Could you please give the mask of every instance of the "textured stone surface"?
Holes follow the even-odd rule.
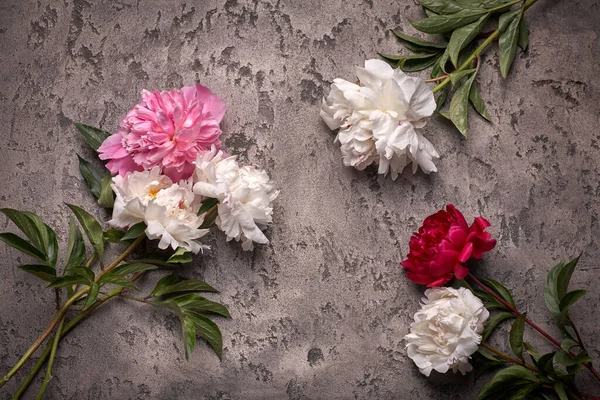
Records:
[[[222,291],[218,299],[229,306],[234,319],[219,322],[225,337],[222,363],[202,342],[189,362],[185,361],[177,320],[162,311],[115,299],[70,334],[59,350],[47,399],[445,399],[472,398],[483,382],[451,375],[425,380],[405,354],[402,341],[423,289],[407,281],[399,265],[410,235],[424,217],[451,201],[470,218],[480,214],[488,218],[499,244],[477,267],[477,275],[494,277],[513,289],[519,305],[544,327],[553,325],[541,295],[547,269],[558,260],[584,254],[572,285],[591,290],[573,316],[591,349],[600,349],[597,333],[599,286],[600,105],[599,62],[600,2],[540,0],[527,14],[531,29],[531,50],[518,54],[509,80],[501,79],[493,51],[485,55],[479,81],[494,124],[471,117],[471,139],[465,140],[439,117],[430,121],[426,133],[442,155],[437,175],[405,174],[396,181],[343,167],[332,135],[318,117],[319,101],[333,77],[354,78],[353,66],[381,52],[401,51],[388,29],[398,27],[413,34],[409,21],[422,15],[415,0],[288,1],[210,0],[193,2],[163,1],[5,1],[0,2],[0,181],[0,205],[35,211],[66,240],[69,214],[63,202],[80,204],[103,218],[79,176],[75,153],[93,156],[71,126],[71,119],[113,130],[144,89],[165,89],[201,82],[221,94],[229,106],[223,125],[225,144],[243,159],[264,165],[281,188],[268,244],[249,254],[217,232],[208,239],[213,248],[184,271],[189,277],[202,277]],[[2,244],[0,248],[0,372],[4,373],[44,329],[54,312],[54,294],[35,278],[15,268],[29,259]],[[25,374],[20,374],[0,391],[0,399],[8,398]],[[528,331],[527,339],[549,351],[548,345]],[[147,290],[160,275],[153,274],[141,284]],[[15,229],[2,216],[2,231]],[[584,372],[583,387],[593,385]]]

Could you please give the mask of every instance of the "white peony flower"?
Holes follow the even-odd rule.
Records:
[[[228,240],[234,239],[242,242],[243,250],[253,250],[253,242],[267,244],[268,240],[262,231],[272,220],[272,203],[279,194],[266,172],[254,165],[239,167],[235,156],[225,157],[222,151],[218,151],[214,149],[197,158],[196,166],[194,192],[203,196],[218,199],[218,215],[215,221],[217,225],[227,236]]]
[[[206,246],[196,242],[209,231],[199,228],[203,221],[203,217],[197,215],[200,205],[193,192],[191,183],[183,180],[178,184],[172,182],[170,178],[160,175],[159,167],[154,167],[153,170],[127,173],[125,177],[117,176],[113,177],[112,188],[116,195],[112,218],[108,223],[114,227],[125,228],[140,222],[146,223],[147,227],[145,231],[148,239],[160,239],[158,247],[162,249],[182,247],[196,254]]]
[[[344,164],[361,170],[373,163],[379,164],[379,173],[386,175],[389,171],[394,181],[407,164],[413,163],[413,173],[420,167],[426,173],[437,171],[432,159],[440,157],[432,145],[417,129],[425,126],[425,118],[431,116],[436,107],[435,101],[432,91],[422,79],[410,77],[398,69],[394,69],[384,61],[374,59],[365,61],[365,68],[355,67],[360,85],[351,83],[341,79],[335,79],[328,96],[323,99],[320,115],[331,130],[339,129],[336,141],[340,141]]]
[[[411,333],[405,336],[407,353],[424,375],[429,376],[432,370],[442,373],[446,372],[451,368],[453,372],[460,371],[463,375],[472,369],[469,360],[471,355],[476,352],[481,341],[481,333],[484,327],[484,322],[489,318],[489,313],[482,303],[472,292],[465,288],[456,289],[444,287],[437,287],[426,290],[421,310],[416,313],[414,317],[415,322],[411,324]]]

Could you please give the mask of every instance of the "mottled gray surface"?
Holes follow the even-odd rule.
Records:
[[[469,219],[480,214],[489,219],[499,244],[477,267],[477,275],[494,277],[513,289],[520,307],[544,327],[552,325],[541,296],[546,270],[557,261],[583,252],[581,267],[572,280],[576,286],[591,289],[574,315],[591,349],[600,349],[598,330],[600,164],[599,2],[594,0],[568,1],[541,0],[526,15],[531,27],[531,50],[518,54],[509,80],[501,79],[494,54],[485,55],[479,81],[494,124],[489,124],[472,115],[470,140],[465,140],[438,116],[429,122],[426,133],[440,152],[439,173],[430,176],[405,174],[396,181],[343,167],[333,135],[318,118],[319,101],[333,77],[354,79],[353,66],[381,52],[399,52],[400,47],[387,29],[397,27],[414,34],[409,22],[422,14],[414,0],[293,0],[216,0],[181,3],[177,1],[0,1],[0,182],[0,205],[36,211],[66,239],[68,212],[62,202],[78,203],[102,216],[80,178],[75,153],[93,156],[68,122],[72,119],[114,131],[121,117],[138,101],[140,89],[165,89],[201,82],[221,94],[229,106],[223,125],[225,144],[244,160],[263,164],[282,190],[276,205],[270,244],[248,254],[216,232],[208,239],[213,248],[184,272],[191,277],[202,277],[222,291],[218,299],[229,306],[234,320],[219,322],[225,337],[222,363],[202,342],[189,362],[185,361],[177,320],[160,310],[115,299],[69,335],[59,350],[54,378],[48,390],[48,399],[471,399],[483,383],[455,375],[426,380],[405,355],[402,341],[423,289],[408,281],[398,264],[406,250],[409,236],[423,218],[450,201],[461,208]],[[42,331],[54,313],[54,295],[39,281],[15,267],[30,260],[3,244],[0,248],[0,373],[4,373]],[[24,376],[20,374],[0,392],[0,398],[7,398]],[[529,331],[527,338],[549,351],[549,347]],[[155,274],[141,284],[147,290],[159,276]],[[1,230],[15,229],[2,216]],[[595,391],[588,378],[581,383]]]

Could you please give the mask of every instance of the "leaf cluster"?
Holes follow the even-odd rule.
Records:
[[[498,54],[501,73],[506,78],[515,57],[518,46],[525,50],[528,46],[529,30],[523,16],[527,4],[521,0],[418,0],[428,17],[411,22],[414,28],[426,34],[443,34],[444,42],[433,42],[414,37],[397,30],[392,31],[403,45],[414,54],[402,55],[379,54],[388,62],[406,72],[420,71],[431,67],[431,78],[441,82],[433,91],[440,91],[436,100],[438,112],[453,123],[466,138],[468,131],[467,111],[469,104],[484,118],[490,122],[490,118],[475,81],[480,66],[473,68],[472,64],[490,41],[498,37],[499,47]],[[490,25],[492,20],[497,20],[497,30],[490,32],[484,32],[484,28]],[[447,111],[440,111],[448,99],[452,99]],[[516,9],[511,8],[519,3],[523,4]],[[478,47],[478,42],[483,39],[483,43]]]

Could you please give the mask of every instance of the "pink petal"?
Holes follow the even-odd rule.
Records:
[[[456,264],[454,268],[454,274],[457,279],[463,279],[468,275],[469,271],[469,269],[460,264]]]
[[[472,242],[468,242],[463,248],[460,254],[458,259],[459,261],[464,263],[465,262],[470,258],[473,251],[473,244]]]

